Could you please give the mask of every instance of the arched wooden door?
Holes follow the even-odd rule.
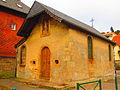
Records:
[[[49,80],[50,78],[50,51],[48,47],[44,47],[41,52],[41,79],[45,79]]]

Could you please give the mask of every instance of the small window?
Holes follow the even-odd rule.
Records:
[[[16,30],[16,24],[11,24],[11,30]]]
[[[109,47],[109,61],[111,61],[111,55],[112,57],[111,52],[111,46],[109,45],[108,49]]]
[[[49,33],[49,20],[47,18],[43,18],[42,25],[42,35],[48,35]]]
[[[89,59],[93,59],[93,50],[92,39],[89,35],[88,38],[88,57]]]
[[[35,60],[34,62],[33,60],[33,64],[36,64]]]
[[[22,8],[22,5],[18,4],[16,5],[20,8]]]
[[[26,47],[24,46],[21,47],[20,60],[20,65],[25,65],[26,59]]]
[[[59,64],[59,60],[55,60],[55,64]]]

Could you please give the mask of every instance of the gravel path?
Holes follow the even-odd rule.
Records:
[[[49,89],[40,88],[33,86],[29,86],[23,83],[17,81],[13,79],[0,79],[0,85],[1,85],[11,88],[17,88],[17,90],[47,90]]]
[[[40,88],[36,86],[33,85],[32,87],[32,85],[30,86],[18,81],[15,79],[0,79],[0,85],[1,85],[11,88],[17,88],[17,90],[53,90],[55,89],[45,88]],[[102,90],[116,90],[115,87],[115,80],[111,80],[103,82],[102,83]],[[120,90],[120,76],[118,81],[119,83],[119,90]],[[90,89],[90,88],[87,90],[92,90],[94,89]],[[77,89],[73,89],[71,90],[75,90]],[[97,88],[97,90],[98,90],[98,89]]]

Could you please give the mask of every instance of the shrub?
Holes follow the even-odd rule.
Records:
[[[115,62],[116,70],[120,70],[120,62]]]

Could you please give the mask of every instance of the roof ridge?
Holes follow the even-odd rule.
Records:
[[[55,19],[56,19],[61,22],[63,21],[64,22],[70,23],[69,24],[74,26],[80,29],[80,30],[83,29],[81,30],[90,34],[98,37],[108,41],[112,43],[113,42],[108,39],[98,31],[94,28],[93,28],[90,26],[76,19],[61,12],[53,8],[43,4],[37,1],[35,1],[31,9],[30,8],[30,12],[28,14],[27,19],[24,24],[27,24],[27,22],[30,22],[30,19],[28,19],[34,17],[38,15],[44,11],[49,15]],[[20,30],[19,29],[18,35],[21,35],[19,33],[22,31],[24,31],[25,25],[23,25]],[[33,25],[32,27],[34,27]],[[32,31],[32,28],[31,29]]]
[[[100,33],[99,31],[98,31],[94,28],[80,21],[79,20],[72,17],[66,14],[65,15],[64,13],[57,10],[55,10],[55,9],[44,4],[37,1],[34,2],[34,3],[31,8],[32,10],[32,7],[33,7],[35,3],[37,3],[41,4],[44,8],[45,9],[49,11],[54,14],[56,14],[52,12],[47,8],[49,8],[53,9],[53,10],[58,12],[64,14],[64,16],[66,16],[73,19],[77,21],[90,27],[91,28],[95,29],[96,31]],[[29,14],[29,13],[28,12],[28,14]],[[29,18],[29,17],[28,16],[28,18]]]
[[[96,32],[101,33],[94,28],[80,21],[79,20],[72,17],[66,14],[65,15],[64,13],[57,10],[53,8],[39,2],[36,2],[42,5],[43,7],[52,13],[56,15],[55,12],[51,12],[48,8],[49,8],[53,9],[53,10],[58,12],[64,14],[64,17],[65,16],[75,20],[78,22],[87,26],[90,28],[94,29]],[[103,34],[103,36],[104,36],[104,35]],[[47,7],[47,8],[46,8],[46,7]]]
[[[43,9],[44,8],[45,9],[42,5],[42,4],[37,1],[34,1],[33,5],[32,6],[29,11],[27,16],[26,19],[34,17],[32,15],[33,11],[35,14],[35,15],[40,13]],[[42,7],[41,6],[42,10],[38,12],[37,10],[33,10],[35,5],[38,6],[37,4],[40,4]],[[35,9],[39,9],[39,7],[35,7]],[[36,13],[36,11],[37,11],[37,12]]]

